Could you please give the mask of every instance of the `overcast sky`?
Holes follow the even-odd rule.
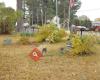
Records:
[[[80,9],[79,9],[77,14],[78,16],[83,15],[87,15],[91,20],[95,20],[93,19],[100,17],[100,0],[81,0],[82,4]]]
[[[81,8],[80,9],[79,11],[78,9],[77,15],[79,16],[83,15],[87,15],[91,20],[95,20],[93,19],[100,17],[100,0],[81,0],[82,4]],[[6,6],[10,6],[14,8],[15,10],[16,8],[16,0],[0,0],[0,2],[5,2]]]
[[[15,8],[13,9],[16,9],[16,0],[0,0],[0,2],[4,2],[8,8],[8,6]]]

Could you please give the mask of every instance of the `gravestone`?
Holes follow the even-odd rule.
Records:
[[[65,48],[63,47],[60,48],[60,53],[63,54],[65,52]]]
[[[66,46],[68,51],[72,48],[72,44],[69,38],[67,41],[67,42]]]
[[[3,45],[11,45],[12,43],[12,39],[11,38],[7,38],[3,40]]]

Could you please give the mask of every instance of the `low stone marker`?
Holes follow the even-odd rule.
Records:
[[[63,47],[60,48],[60,53],[63,54],[65,52],[65,48]]]
[[[11,45],[12,43],[12,39],[11,38],[7,38],[3,40],[3,45]]]

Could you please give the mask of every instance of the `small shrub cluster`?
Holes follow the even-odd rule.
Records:
[[[29,38],[27,37],[22,37],[20,38],[18,43],[23,45],[30,44]]]
[[[62,30],[55,30],[52,34],[48,36],[48,39],[50,43],[60,42],[62,39],[62,38],[66,36],[65,30],[61,29]]]
[[[37,42],[41,42],[45,41],[46,38],[52,33],[53,33],[53,31],[57,29],[54,24],[49,24],[41,26],[40,27],[39,31],[35,36],[35,41]]]
[[[25,32],[19,34],[21,35],[19,36],[26,37],[24,36],[28,37],[33,36],[33,33]]]
[[[97,40],[97,43],[100,44],[100,40]]]
[[[42,42],[46,40],[46,38],[49,42],[53,43],[58,42],[62,40],[62,38],[66,36],[65,30],[61,29],[60,31],[54,24],[47,24],[42,26],[41,26],[38,33],[35,35],[35,41],[38,42]]]
[[[93,46],[94,46],[96,42],[95,37],[91,36],[85,36],[81,37],[79,36],[75,36],[71,39],[72,43],[72,48],[73,46],[72,50],[72,54],[73,53],[76,55],[81,55],[88,54],[92,53]]]
[[[98,44],[100,44],[100,37],[96,37],[97,43]]]

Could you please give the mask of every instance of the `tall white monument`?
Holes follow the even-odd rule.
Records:
[[[60,27],[60,18],[57,16],[56,16],[52,19],[52,23],[56,24],[59,29],[60,29],[61,25]]]

